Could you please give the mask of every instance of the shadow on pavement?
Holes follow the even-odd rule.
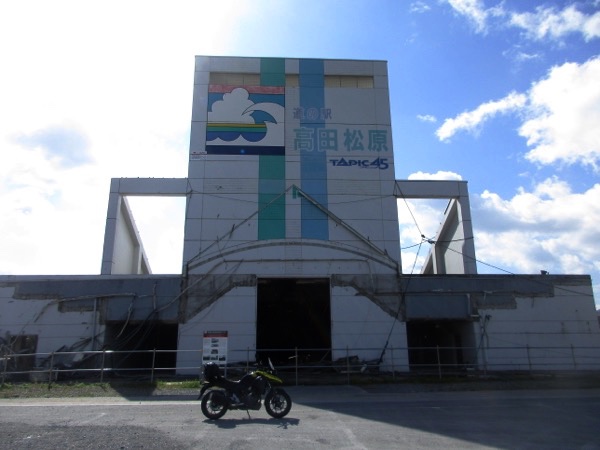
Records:
[[[265,425],[274,426],[278,428],[286,429],[291,426],[297,426],[300,424],[300,420],[295,418],[285,418],[281,419],[267,418],[229,418],[225,417],[217,420],[211,420],[207,419],[202,422],[208,425],[213,425],[222,429],[232,429],[240,426],[255,425]]]

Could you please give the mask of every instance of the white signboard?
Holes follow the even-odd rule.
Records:
[[[203,362],[215,362],[220,365],[227,365],[227,351],[228,331],[205,331],[203,335]]]

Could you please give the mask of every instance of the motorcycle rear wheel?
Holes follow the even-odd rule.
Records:
[[[285,390],[281,389],[274,389],[269,392],[265,398],[264,403],[267,413],[271,416],[275,418],[281,418],[287,415],[291,409],[292,402],[290,397]]]
[[[218,390],[210,390],[201,398],[201,408],[202,412],[208,419],[212,420],[216,420],[222,417],[226,413],[227,409],[227,399],[225,395],[222,391]]]

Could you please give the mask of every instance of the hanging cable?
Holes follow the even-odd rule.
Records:
[[[191,263],[199,258],[215,245],[218,245],[220,241],[229,237],[233,235],[234,231],[236,230],[253,218],[259,214],[264,210],[269,207],[280,198],[285,195],[293,188],[295,188],[295,185],[291,185],[278,195],[272,199],[262,207],[257,210],[240,222],[236,224],[232,225],[232,227],[228,232],[221,236],[220,236],[204,249],[199,251],[196,255],[191,258],[185,263],[186,269],[186,273]]]
[[[391,337],[400,313],[402,307],[405,303],[406,293],[408,289],[411,279],[412,279],[423,241],[420,242],[418,249],[414,259],[412,268],[406,284],[400,293],[400,297],[398,307],[384,346],[378,360],[378,364],[381,364],[385,355]]]
[[[494,265],[490,264],[468,255],[464,254],[461,252],[450,247],[447,247],[447,249],[461,255],[462,256],[470,259],[476,262],[487,266],[501,271],[510,275],[517,276],[523,276],[512,272]],[[562,291],[579,295],[590,297],[594,297],[593,294],[582,293],[578,291],[569,289],[562,287],[557,287]],[[545,281],[541,281],[537,278],[531,280],[533,281],[547,287],[556,287],[555,285]]]
[[[400,196],[403,200],[407,208],[420,235],[423,236],[423,234],[413,213],[400,187],[398,185],[397,187],[400,192]]]

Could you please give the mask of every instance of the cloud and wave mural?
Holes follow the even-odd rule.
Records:
[[[284,139],[284,87],[268,86],[251,86],[237,87],[217,85],[209,85],[208,118],[206,136],[206,149],[208,154],[247,155],[281,155],[285,154]]]

